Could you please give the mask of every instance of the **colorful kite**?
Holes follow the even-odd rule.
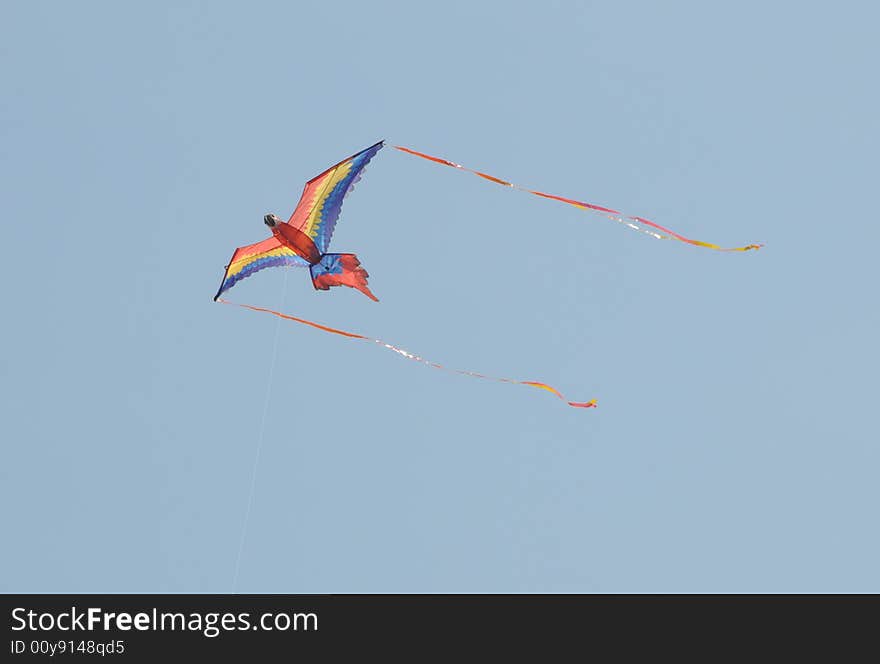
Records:
[[[360,178],[361,172],[384,143],[380,142],[334,165],[307,183],[300,200],[289,220],[285,223],[272,213],[264,215],[264,223],[270,228],[273,237],[235,250],[214,300],[242,280],[265,268],[281,266],[309,267],[314,289],[327,291],[331,287],[343,285],[357,289],[373,300],[378,301],[367,285],[368,272],[362,268],[355,254],[327,253],[334,229],[340,214],[343,200]]]
[[[289,220],[284,222],[273,214],[264,215],[264,223],[271,229],[272,237],[234,251],[214,300],[269,314],[347,338],[375,343],[404,357],[434,368],[483,379],[529,386],[549,391],[572,407],[587,408],[596,406],[596,399],[585,402],[568,401],[558,390],[544,383],[493,377],[470,371],[448,368],[378,339],[334,328],[265,308],[225,301],[219,297],[240,281],[265,268],[282,266],[308,267],[315,290],[327,290],[335,286],[345,286],[357,289],[374,301],[378,301],[367,285],[368,274],[354,253],[328,253],[331,238],[340,214],[343,200],[360,178],[363,170],[385,143],[380,142],[336,164],[308,182],[299,202]],[[688,238],[641,217],[624,215],[613,209],[528,189],[462,165],[401,146],[393,146],[399,151],[474,174],[498,184],[602,214],[617,222],[658,239],[670,239],[720,251],[745,251],[761,248],[760,244],[729,248]]]

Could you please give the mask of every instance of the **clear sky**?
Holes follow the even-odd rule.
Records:
[[[875,3],[446,2],[438,3],[5,2],[0,9],[0,193],[4,263],[0,367],[2,442],[0,591],[230,592],[267,398],[265,428],[236,589],[247,592],[387,592],[880,591],[880,454],[876,412],[878,355],[878,53]],[[724,254],[651,239],[602,218],[384,149],[346,203],[332,247],[360,255],[380,304],[349,288],[317,293],[303,272],[265,271],[237,286],[229,296],[382,338],[450,366],[554,384],[573,399],[599,398],[598,410],[571,409],[544,392],[441,373],[370,346],[211,301],[233,248],[265,238],[264,213],[290,214],[305,181],[336,161],[384,137],[536,188],[641,214],[695,238],[727,245],[766,242],[760,253]]]

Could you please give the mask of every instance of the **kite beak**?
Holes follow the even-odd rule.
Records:
[[[273,214],[266,214],[264,217],[264,223],[270,228],[274,226],[281,221]]]

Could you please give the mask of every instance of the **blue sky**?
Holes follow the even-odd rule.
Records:
[[[877,180],[878,122],[876,7],[871,3],[472,3],[30,3],[6,3],[0,11],[2,245],[6,250],[1,357],[3,591],[226,592],[232,589],[255,456],[261,449],[236,588],[246,592],[459,592],[879,591],[877,375]],[[233,248],[265,238],[264,213],[290,214],[305,181],[341,158],[382,138],[449,158],[524,185],[641,214],[695,238],[727,245],[766,242],[762,252],[722,254],[640,236],[598,216],[516,192],[384,149],[346,203],[332,246],[360,255],[379,305],[348,288],[316,294],[304,271],[265,271],[237,286],[229,296],[385,339],[450,366],[551,383],[574,399],[599,398],[597,410],[570,409],[543,392],[444,374],[371,347],[210,301]]]

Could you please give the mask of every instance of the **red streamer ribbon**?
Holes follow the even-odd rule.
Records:
[[[676,240],[693,245],[725,252],[742,252],[761,248],[764,244],[751,244],[740,247],[725,248],[715,244],[689,238],[642,217],[636,216],[626,216],[616,210],[606,207],[562,197],[530,189],[472,169],[448,160],[433,156],[402,146],[393,146],[396,150],[460,170],[468,172],[495,183],[548,199],[556,200],[583,209],[590,210],[633,229],[651,236],[657,239]],[[663,232],[659,233],[650,229],[656,229]]]
[[[568,401],[565,396],[552,386],[536,381],[523,381],[512,379],[495,377],[460,369],[449,368],[416,355],[399,347],[378,339],[324,325],[270,309],[251,305],[231,302],[221,298],[216,301],[225,304],[232,305],[258,312],[267,313],[283,319],[306,325],[325,332],[353,339],[375,343],[400,355],[405,358],[419,362],[427,366],[449,372],[497,382],[523,385],[537,388],[547,391],[571,406],[578,408],[597,408],[596,398],[586,402]]]

